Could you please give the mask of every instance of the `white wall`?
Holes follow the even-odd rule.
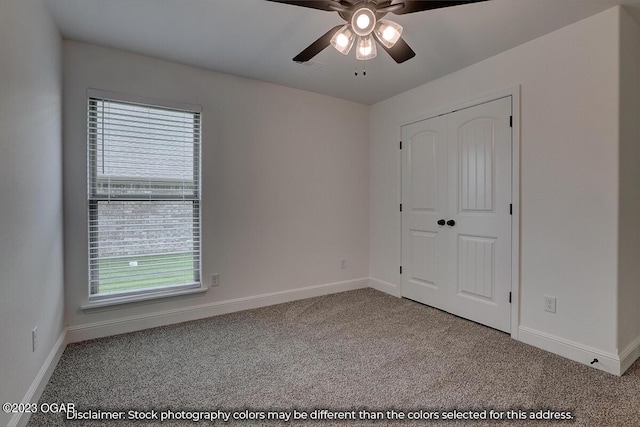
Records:
[[[629,350],[636,350],[636,358],[640,349],[640,174],[640,27],[625,10],[621,8],[621,79],[620,96],[621,104],[620,127],[620,198],[619,249],[619,349],[622,353]]]
[[[368,278],[368,123],[369,107],[317,94],[204,70],[152,58],[82,43],[64,41],[65,217],[65,265],[67,320],[72,329],[99,322],[112,322],[169,311],[178,311],[213,303],[317,285]],[[203,125],[202,194],[203,275],[206,280],[214,272],[219,273],[221,285],[203,295],[127,305],[109,309],[83,312],[79,307],[87,301],[86,150],[86,88],[92,88],[201,105]],[[347,258],[348,269],[339,269],[339,258]],[[155,319],[145,326],[164,323],[163,319]]]
[[[400,281],[400,225],[398,212],[400,168],[398,144],[401,124],[440,108],[468,102],[521,84],[521,264],[521,325],[532,330],[610,354],[617,354],[617,296],[618,132],[618,27],[619,10],[614,8],[520,46],[455,73],[371,106],[370,186],[370,275],[381,287],[397,293]],[[557,314],[543,311],[543,298],[545,294],[557,297]]]
[[[63,330],[63,241],[61,104],[62,94],[61,38],[44,5],[41,0],[11,0],[0,2],[0,287],[2,294],[0,301],[0,402],[21,402]],[[32,353],[31,330],[38,326],[38,349]],[[8,425],[11,414],[0,413],[0,425]]]

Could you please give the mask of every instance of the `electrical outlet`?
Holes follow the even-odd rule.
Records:
[[[556,298],[554,297],[544,295],[544,307],[545,311],[552,313],[556,313]]]
[[[340,261],[340,268],[342,269],[346,269],[347,267],[347,262],[346,258],[341,258]]]
[[[38,331],[38,327],[36,326],[32,331],[32,352],[35,352],[37,348],[38,344],[38,336],[37,338]]]
[[[211,286],[218,286],[219,284],[219,274],[217,273],[213,274],[211,274]]]

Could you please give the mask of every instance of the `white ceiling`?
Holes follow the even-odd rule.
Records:
[[[345,57],[330,46],[313,59],[321,63],[311,66],[296,64],[291,59],[330,28],[343,22],[337,13],[275,3],[262,0],[46,0],[64,38],[116,48],[204,68],[326,94],[366,104],[372,104],[448,74],[616,5],[623,4],[640,22],[640,0],[496,0],[400,16],[389,14],[389,18],[404,26],[404,38],[417,54],[415,58],[398,65],[380,48],[376,59],[362,62],[356,60],[354,52]],[[356,69],[366,65],[367,77],[353,75]]]

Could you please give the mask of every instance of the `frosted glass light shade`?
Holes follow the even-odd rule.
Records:
[[[371,36],[366,36],[362,37],[359,37],[356,47],[356,58],[359,60],[366,60],[371,59],[376,57],[377,53],[376,46],[375,42]]]
[[[368,15],[364,14],[360,14],[357,18],[356,20],[356,24],[359,29],[363,29],[367,28],[370,24],[370,19]]]
[[[361,36],[367,36],[373,31],[376,24],[376,17],[373,11],[366,7],[362,7],[355,11],[351,19],[351,26],[356,35]]]
[[[396,23],[388,20],[378,20],[374,32],[379,42],[383,44],[385,47],[390,48],[394,46],[401,36],[403,31],[403,27]]]
[[[331,45],[342,54],[347,55],[350,51],[355,41],[356,37],[354,33],[351,29],[349,25],[345,25],[336,33],[334,35],[330,41]]]

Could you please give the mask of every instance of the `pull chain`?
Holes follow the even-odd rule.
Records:
[[[362,77],[367,75],[366,66],[363,62],[362,74],[361,72]],[[358,65],[356,65],[354,75],[357,76],[359,75]]]

